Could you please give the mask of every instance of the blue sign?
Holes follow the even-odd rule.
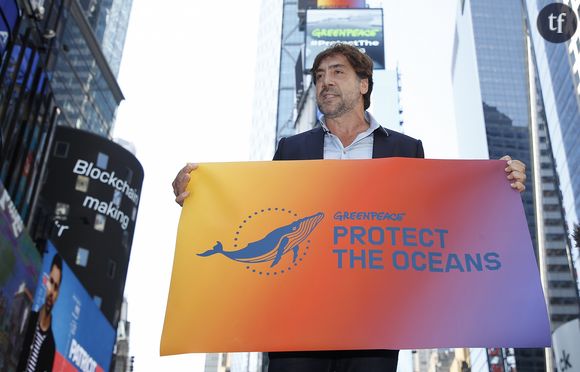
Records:
[[[0,371],[7,371],[16,370],[21,347],[24,337],[24,327],[32,306],[34,293],[37,284],[41,262],[40,254],[25,229],[22,221],[8,193],[0,182]]]
[[[20,14],[18,7],[15,0],[0,0],[0,55],[4,52],[7,46],[9,38],[13,31],[15,25]]]
[[[56,352],[54,358],[53,371],[68,371],[72,370],[87,371],[107,371],[110,365],[116,333],[112,326],[106,319],[94,301],[86,291],[67,264],[63,261],[57,298],[54,302],[52,312],[52,330],[56,347]],[[51,273],[54,258],[57,253],[55,248],[51,242],[47,242],[47,250],[44,256],[42,271],[39,285],[36,293],[33,310],[38,313],[48,297],[47,292],[53,279]]]

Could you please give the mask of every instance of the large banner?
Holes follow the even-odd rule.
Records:
[[[16,371],[26,324],[33,302],[33,298],[37,283],[41,262],[40,254],[27,232],[17,210],[4,186],[0,182],[0,371]]]
[[[23,347],[23,362],[32,359],[37,371],[44,370],[46,363],[52,363],[52,371],[91,371],[95,372],[108,371],[110,364],[116,332],[66,263],[58,256],[52,243],[48,242],[43,262],[42,270],[29,323],[27,342]],[[35,338],[34,329],[42,316],[43,308],[51,308],[52,319],[49,328],[44,332],[45,342],[49,346],[41,346],[39,356],[33,359],[30,352],[30,345]],[[47,354],[52,351],[53,355],[42,355],[45,349]]]
[[[383,29],[383,16],[382,9],[370,9],[308,9],[306,15],[305,50],[305,71],[311,70],[316,55],[333,44],[339,42],[350,44],[358,48],[373,60],[375,70],[385,69],[385,55]]]
[[[185,202],[179,226],[172,278],[161,344],[161,355],[194,352],[437,348],[442,347],[543,347],[550,344],[550,329],[535,258],[520,195],[510,188],[504,169],[506,161],[462,161],[391,158],[368,160],[330,160],[203,164],[191,174],[191,195]]]

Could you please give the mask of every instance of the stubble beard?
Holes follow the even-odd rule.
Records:
[[[320,111],[324,114],[326,118],[337,118],[352,110],[355,107],[356,101],[349,102],[342,97],[344,96],[339,96],[340,100],[339,102],[333,105],[333,103],[326,105],[322,102],[322,99],[318,99],[317,102]]]

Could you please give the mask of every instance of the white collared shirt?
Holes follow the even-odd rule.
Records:
[[[358,134],[354,141],[348,146],[344,147],[340,140],[336,135],[332,134],[326,125],[324,116],[320,117],[320,121],[325,133],[324,139],[323,158],[326,159],[372,159],[374,138],[373,133],[380,126],[370,113],[365,112],[365,118],[370,124],[369,128],[365,131]]]

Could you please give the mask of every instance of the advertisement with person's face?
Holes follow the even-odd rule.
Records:
[[[48,242],[40,278],[29,323],[25,342],[22,350],[20,367],[26,370],[43,371],[68,371],[72,370],[87,371],[108,371],[115,339],[115,331],[70,269],[57,252],[52,243]]]

